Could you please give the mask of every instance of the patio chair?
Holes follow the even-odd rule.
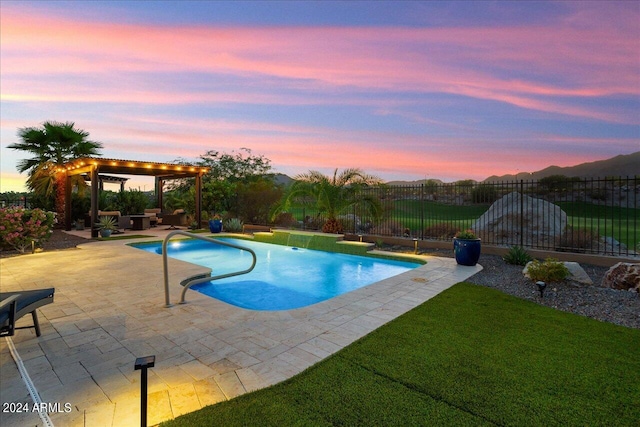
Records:
[[[161,213],[161,209],[159,208],[152,208],[148,209],[144,209],[144,215],[149,216],[150,220],[150,226],[153,227],[157,226],[157,225],[162,223]]]
[[[52,288],[38,290],[11,292],[6,292],[0,293],[0,336],[13,336],[16,329],[35,328],[36,334],[39,337],[41,333],[36,311],[39,308],[53,302],[55,289]],[[33,326],[16,327],[15,324],[20,318],[31,312],[33,322]]]
[[[180,226],[187,226],[187,219],[186,214],[183,209],[177,209],[171,214],[167,214],[162,216],[162,225],[171,225],[166,230],[172,229],[176,229]]]

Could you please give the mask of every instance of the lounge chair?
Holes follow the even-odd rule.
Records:
[[[53,302],[55,289],[49,288],[47,289],[0,293],[0,336],[13,336],[16,329],[35,328],[36,335],[40,337],[41,333],[36,311],[40,307]],[[16,327],[15,324],[19,318],[31,312],[33,322],[33,326]]]

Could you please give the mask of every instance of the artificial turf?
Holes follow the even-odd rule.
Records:
[[[242,426],[261,425],[286,426],[459,425],[512,425],[516,426],[589,425],[637,426],[640,419],[640,330],[622,327],[558,311],[510,296],[495,290],[466,283],[460,283],[325,360],[287,381],[177,418],[162,426]]]

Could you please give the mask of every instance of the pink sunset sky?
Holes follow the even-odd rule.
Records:
[[[0,84],[1,191],[22,191],[26,176],[18,174],[15,163],[27,154],[5,148],[16,141],[18,128],[39,125],[46,120],[71,121],[104,144],[103,157],[168,162],[179,158],[193,161],[210,149],[225,152],[246,148],[271,160],[274,170],[291,176],[313,169],[327,173],[336,168],[359,167],[386,180],[436,178],[448,181],[538,170],[550,165],[567,166],[640,151],[640,2],[169,2],[135,1],[13,2],[0,2]],[[151,181],[131,179],[130,186],[151,188]]]

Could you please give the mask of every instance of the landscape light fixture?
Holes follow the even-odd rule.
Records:
[[[155,363],[155,355],[151,355],[153,356],[140,357],[135,360],[134,370],[141,370],[141,427],[147,427],[147,407],[148,377],[147,372],[148,368],[154,367]]]
[[[545,282],[541,281],[536,282],[536,284],[538,287],[540,293],[540,297],[543,298],[544,291],[546,287],[547,286]]]
[[[417,238],[413,238],[414,244],[414,254],[417,254],[418,252],[418,240]]]

